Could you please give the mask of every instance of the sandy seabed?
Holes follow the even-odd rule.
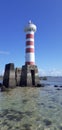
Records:
[[[9,90],[11,91],[4,92],[0,92],[0,130],[62,130],[62,89],[58,91],[57,89],[52,86],[46,86],[42,88],[24,87],[19,87]]]

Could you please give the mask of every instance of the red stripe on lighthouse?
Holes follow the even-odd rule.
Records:
[[[30,53],[34,52],[34,48],[26,48],[26,53]]]
[[[34,45],[34,42],[32,41],[27,41],[26,43],[26,47],[28,45]]]
[[[26,40],[28,38],[34,38],[34,35],[32,34],[27,34],[26,36]]]
[[[25,64],[32,65],[36,64],[34,63],[36,62],[25,62]]]

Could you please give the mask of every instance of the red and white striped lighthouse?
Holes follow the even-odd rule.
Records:
[[[26,51],[25,60],[25,64],[30,65],[35,65],[35,59],[34,46],[34,34],[36,31],[36,25],[34,25],[30,20],[27,26],[26,26],[24,30],[26,33]]]

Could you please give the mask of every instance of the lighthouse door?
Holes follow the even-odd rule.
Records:
[[[33,70],[31,70],[31,75],[32,81],[32,85],[35,85],[35,71]]]

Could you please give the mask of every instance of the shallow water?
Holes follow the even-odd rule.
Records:
[[[0,92],[0,130],[62,130],[62,89],[60,90],[58,90],[52,86],[46,86],[43,88],[30,88],[26,87],[24,88],[18,87],[9,91],[5,92]]]

